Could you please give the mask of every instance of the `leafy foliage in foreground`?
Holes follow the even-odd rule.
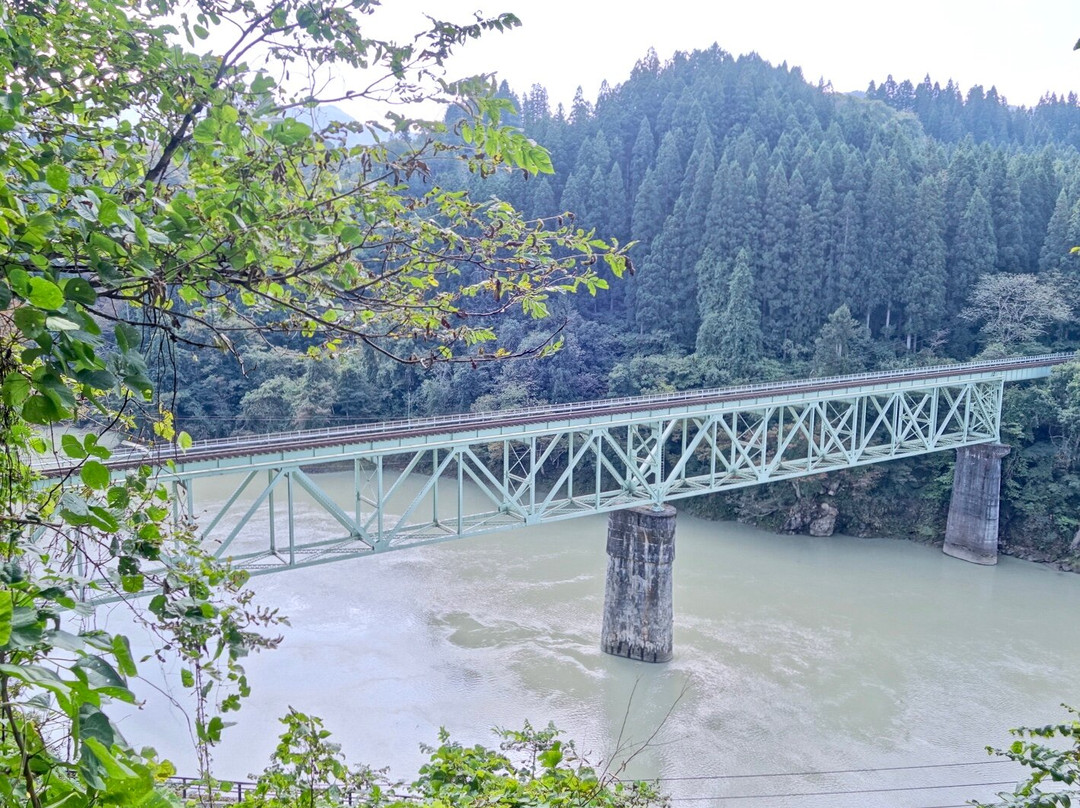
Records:
[[[138,670],[127,639],[96,626],[94,598],[153,595],[138,616],[159,639],[155,655],[178,654],[182,684],[195,702],[194,730],[202,768],[248,688],[241,661],[246,654],[276,644],[265,634],[280,618],[252,604],[244,578],[200,547],[193,527],[170,514],[167,488],[145,468],[123,475],[109,472],[106,436],[137,417],[182,450],[190,440],[158,406],[169,390],[154,383],[150,354],[169,356],[178,344],[230,347],[239,335],[280,337],[315,354],[361,343],[400,362],[419,365],[504,358],[490,320],[514,309],[530,320],[546,317],[550,298],[582,288],[594,292],[606,285],[595,267],[622,274],[623,250],[556,218],[527,220],[508,204],[433,184],[431,167],[442,160],[464,175],[490,176],[509,169],[531,176],[552,171],[547,152],[503,120],[510,107],[482,77],[448,83],[442,66],[456,45],[519,24],[511,14],[458,24],[435,19],[413,41],[401,44],[366,37],[363,22],[380,5],[374,0],[201,1],[193,7],[171,0],[18,0],[0,5],[0,795],[5,805],[158,807],[170,799],[156,782],[169,768],[126,743],[107,715],[109,701],[135,701],[129,683]],[[324,70],[358,70],[366,89],[345,91],[345,97],[395,102],[431,99],[460,107],[455,127],[389,115],[386,124],[316,123]],[[51,453],[69,464],[64,478],[36,479],[28,460]],[[96,434],[65,433],[73,420],[91,416],[106,425]],[[546,338],[522,353],[545,354],[555,346]]]
[[[572,743],[562,740],[554,726],[539,731],[526,724],[521,731],[497,730],[501,742],[497,751],[481,745],[467,746],[451,741],[447,732],[440,732],[438,747],[424,747],[431,757],[420,769],[418,779],[410,784],[389,782],[382,774],[365,767],[350,767],[319,719],[292,710],[281,720],[286,728],[268,766],[240,804],[249,808],[335,808],[346,804],[371,808],[400,808],[417,805],[444,808],[451,806],[568,806],[591,806],[595,808],[642,808],[669,804],[647,783],[623,783],[606,771],[597,771],[578,755]]]
[[[1011,794],[1002,793],[998,795],[1000,801],[989,804],[978,804],[978,808],[1069,808],[1080,799],[1080,790],[1076,789],[1080,781],[1080,716],[1074,708],[1065,707],[1074,718],[1065,723],[1034,728],[1020,728],[1010,731],[1018,738],[1006,750],[987,748],[991,753],[1009,758],[1032,770],[1031,775],[1019,784]],[[1052,788],[1046,789],[1044,784],[1052,784]]]

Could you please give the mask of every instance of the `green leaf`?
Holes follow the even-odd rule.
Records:
[[[57,422],[67,416],[67,412],[51,397],[38,394],[34,394],[25,401],[22,408],[22,417],[30,423],[44,425]]]
[[[68,704],[71,690],[71,684],[62,680],[55,672],[47,668],[35,665],[14,665],[5,663],[0,665],[0,673],[5,674],[34,687],[47,690],[55,694],[62,705]]]
[[[13,648],[25,648],[34,646],[42,640],[44,624],[37,609],[15,605],[12,621],[12,635],[9,645]]]
[[[84,674],[89,685],[96,690],[104,689],[117,690],[126,690],[126,682],[111,664],[101,657],[87,655],[81,657],[75,661],[74,668]]]
[[[108,448],[99,444],[97,435],[91,433],[85,436],[83,443],[88,455],[103,459],[108,459],[112,453]]]
[[[116,533],[119,529],[119,523],[114,515],[105,508],[98,506],[90,506],[89,509],[90,514],[87,523],[92,525],[107,533]]]
[[[80,468],[80,479],[89,487],[96,490],[103,490],[109,487],[110,479],[111,476],[108,468],[97,460],[89,460]]]
[[[538,757],[541,764],[548,768],[554,768],[562,761],[563,755],[560,742],[555,742],[551,748],[541,753]]]
[[[87,305],[93,304],[97,299],[97,295],[90,283],[82,278],[70,278],[63,284],[63,294],[68,300]]]
[[[97,390],[110,390],[115,386],[116,380],[111,372],[103,370],[86,370],[77,372],[76,377],[78,381],[91,387]]]
[[[31,217],[28,222],[28,231],[33,231],[35,235],[45,235],[52,231],[55,226],[55,220],[51,214],[42,212],[44,213],[38,213]],[[42,255],[31,254],[29,258],[38,268],[45,268],[48,264],[48,259]]]
[[[211,118],[205,118],[196,125],[192,131],[192,138],[198,143],[206,145],[212,144],[216,142],[219,125],[217,121]]]
[[[140,219],[134,219],[134,231],[139,242],[145,247],[149,247],[150,242],[147,230]]]
[[[235,106],[227,104],[221,106],[217,108],[217,113],[222,121],[227,124],[231,124],[237,122],[239,119],[239,113]]]
[[[114,508],[126,508],[130,501],[130,495],[125,487],[118,485],[109,488],[106,496],[108,504]]]
[[[70,181],[68,169],[60,163],[51,163],[46,170],[46,182],[55,190],[61,192],[66,192],[69,188]]]
[[[251,92],[257,95],[266,93],[275,87],[276,83],[274,79],[266,73],[260,72],[252,81],[250,87]]]
[[[36,276],[30,278],[28,284],[27,300],[32,305],[40,309],[53,310],[61,308],[65,301],[63,292],[54,282],[42,277]]]
[[[272,140],[285,146],[293,146],[308,138],[311,134],[311,128],[307,125],[292,118],[286,118],[272,126],[269,134]]]
[[[187,450],[191,448],[192,444],[192,437],[185,431],[181,431],[177,436],[177,445],[183,450]]]
[[[82,442],[74,435],[70,434],[64,434],[61,439],[61,443],[63,450],[67,456],[76,459],[82,459],[86,457],[87,453],[83,446]]]
[[[119,739],[118,734],[106,715],[92,704],[85,703],[80,706],[79,713],[79,727],[84,741],[93,738],[109,748],[116,744]],[[85,659],[97,659],[93,657],[85,657],[76,662],[77,667]]]
[[[6,646],[10,639],[12,631],[13,609],[13,594],[10,590],[4,589],[0,589],[0,646]]]
[[[16,267],[8,270],[7,279],[11,289],[21,297],[26,298],[29,293],[29,283],[30,277],[28,272],[20,268]]]
[[[98,222],[104,226],[108,226],[120,224],[122,220],[119,214],[119,207],[116,202],[111,199],[106,199],[101,202],[98,211]]]
[[[127,352],[139,345],[139,331],[133,326],[126,323],[120,323],[115,326],[114,332],[118,346],[122,352]]]
[[[59,649],[74,652],[82,652],[86,647],[87,643],[85,638],[60,629],[55,629],[46,632],[44,636],[45,640],[49,645]]]
[[[206,726],[204,731],[198,734],[203,736],[208,743],[213,744],[220,742],[222,732],[226,725],[220,716],[213,716]]]
[[[64,317],[56,316],[46,317],[45,325],[47,329],[58,331],[76,331],[80,329],[81,325]]]
[[[21,374],[13,370],[4,378],[2,386],[0,386],[0,393],[5,403],[12,407],[17,407],[23,403],[30,394],[31,390],[31,386],[29,380]]]
[[[131,677],[137,675],[137,670],[132,655],[128,639],[122,635],[114,635],[112,645],[112,650],[121,674]]]
[[[16,325],[24,334],[32,339],[36,339],[45,322],[45,315],[37,309],[30,306],[24,306],[15,310],[13,319]],[[25,362],[33,361],[24,357]]]
[[[355,225],[346,225],[341,229],[339,237],[342,242],[349,245],[356,245],[361,243],[364,237],[361,229]]]

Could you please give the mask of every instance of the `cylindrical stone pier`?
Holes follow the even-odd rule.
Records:
[[[1010,452],[1010,447],[999,444],[983,444],[958,448],[951,499],[943,550],[946,554],[966,561],[986,565],[997,564],[1001,469],[1001,459]]]
[[[673,619],[672,578],[676,509],[666,505],[658,509],[648,506],[636,507],[611,513],[608,522],[607,546],[608,560],[601,646],[605,653],[647,662],[666,662],[672,658],[672,633]]]

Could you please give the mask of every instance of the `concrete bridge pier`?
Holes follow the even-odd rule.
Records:
[[[1001,461],[1010,451],[1010,447],[1002,444],[981,444],[958,448],[950,507],[943,550],[946,554],[970,562],[986,565],[997,564],[1001,468]]]
[[[650,662],[666,662],[672,658],[672,638],[673,616],[672,581],[676,509],[665,504],[659,509],[643,506],[613,512],[609,515],[607,541],[608,562],[601,646],[603,651],[616,656]]]

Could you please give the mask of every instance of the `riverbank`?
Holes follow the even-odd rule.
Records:
[[[911,460],[899,460],[858,469],[845,470],[794,480],[699,497],[678,503],[681,510],[714,521],[736,521],[783,535],[831,536],[838,533],[860,538],[887,538],[902,539],[940,547],[943,541],[951,493],[953,453],[941,453]],[[1037,518],[1025,512],[1009,495],[1017,493],[1006,483],[1003,492],[998,554],[1041,564],[1066,572],[1080,572],[1080,531],[1067,543],[1059,530],[1039,532]]]

